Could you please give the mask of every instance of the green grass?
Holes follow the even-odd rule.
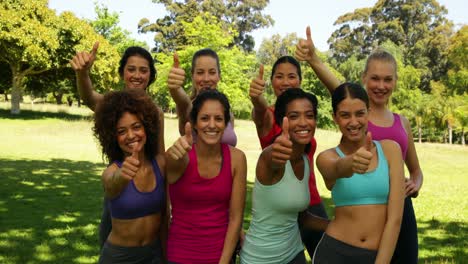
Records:
[[[0,102],[0,178],[2,182],[0,186],[0,263],[96,263],[99,253],[97,237],[97,229],[100,217],[102,202],[102,190],[100,182],[100,174],[105,165],[101,157],[100,150],[91,132],[91,112],[84,108],[59,107],[52,105],[22,105],[22,114],[18,116],[11,116],[8,109],[9,105]],[[464,263],[468,258],[468,229],[467,225],[468,213],[468,200],[464,197],[468,192],[468,185],[466,184],[468,148],[460,146],[450,146],[438,144],[416,144],[425,177],[424,185],[419,197],[413,201],[417,217],[419,230],[420,263]],[[246,153],[248,162],[248,198],[244,226],[247,227],[250,220],[250,205],[256,161],[260,152],[260,147],[252,121],[236,120],[235,124],[238,137],[238,147]],[[317,130],[318,152],[336,145],[339,140],[339,134],[332,131]],[[167,115],[165,125],[166,147],[173,143],[178,134],[177,121],[174,117]],[[318,173],[317,181],[318,187],[330,215],[332,211],[330,193],[324,186],[323,181]]]

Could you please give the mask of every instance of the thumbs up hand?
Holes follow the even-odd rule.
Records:
[[[249,95],[252,98],[257,98],[261,95],[262,95],[265,89],[265,84],[267,83],[263,80],[264,74],[264,68],[263,64],[260,65],[259,74],[256,79],[253,79],[250,84]]]
[[[277,137],[272,145],[272,160],[273,164],[277,167],[283,167],[286,163],[291,158],[292,152],[292,142],[289,136],[289,122],[287,117],[283,117],[282,133]]]
[[[372,159],[373,155],[371,151],[373,146],[372,137],[371,133],[367,132],[365,145],[358,149],[353,155],[353,159],[352,166],[353,172],[363,174],[361,173],[365,173],[368,169]]]
[[[85,51],[81,52],[77,52],[75,56],[69,61],[72,68],[76,73],[89,72],[97,56],[98,46],[99,48],[99,42],[95,42],[92,49],[89,53]]]
[[[169,89],[177,89],[181,88],[185,80],[185,72],[180,66],[179,58],[177,54],[178,53],[174,53],[173,58],[174,61],[173,66],[170,71],[168,76],[168,80],[167,81]]]
[[[185,135],[181,137],[167,150],[167,154],[172,158],[176,160],[182,159],[187,153],[187,152],[191,150],[193,143],[193,139],[192,130],[190,122],[186,122],[184,130],[185,130]]]
[[[297,44],[296,47],[295,56],[297,60],[302,61],[306,61],[310,63],[312,61],[317,58],[317,56],[315,52],[315,46],[312,40],[311,35],[310,27],[308,26],[307,25],[306,32],[306,39],[300,39]]]
[[[132,151],[132,155],[126,157],[123,163],[122,164],[120,175],[123,179],[131,180],[136,176],[141,164],[139,157],[140,151],[142,150],[143,146],[139,144],[134,147]]]

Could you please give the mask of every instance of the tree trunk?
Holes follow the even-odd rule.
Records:
[[[449,125],[448,128],[448,133],[449,143],[451,146],[452,142],[452,137],[453,131],[452,126]]]
[[[14,71],[12,71],[13,78],[13,85],[11,91],[11,114],[15,114],[16,115],[20,114],[20,103],[22,96],[22,90],[23,76],[19,74],[18,74]]]
[[[465,145],[465,139],[464,128],[462,128],[462,135],[461,142],[464,147]]]
[[[55,93],[55,90],[52,94],[55,99],[57,104],[59,105],[63,104],[63,100],[62,102],[63,97],[63,93],[61,92]]]
[[[418,142],[421,143],[422,143],[422,130],[421,126],[418,126]]]
[[[4,93],[5,101],[8,102],[9,101],[8,96],[8,94],[5,90]]]

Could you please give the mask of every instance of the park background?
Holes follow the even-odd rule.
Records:
[[[267,73],[278,56],[293,53],[297,39],[305,36],[306,18],[302,28],[294,32],[268,35],[259,42],[255,36],[258,30],[273,28],[274,17],[265,12],[270,1],[182,1],[152,1],[166,11],[159,17],[139,17],[136,27],[140,33],[153,36],[153,43],[136,39],[130,32],[119,25],[119,14],[101,3],[95,3],[94,18],[83,19],[70,12],[57,12],[45,0],[4,0],[0,5],[0,91],[3,95],[0,102],[0,176],[3,182],[0,186],[0,263],[95,263],[98,255],[97,232],[101,209],[102,190],[99,175],[105,166],[98,145],[91,132],[92,114],[78,99],[73,72],[67,63],[76,51],[89,50],[96,40],[100,42],[98,58],[91,72],[95,89],[102,92],[123,87],[116,70],[122,51],[130,45],[142,45],[152,50],[157,63],[158,79],[148,90],[154,99],[166,112],[166,148],[177,138],[177,128],[173,103],[166,88],[167,73],[172,65],[172,55],[176,50],[188,73],[192,54],[199,48],[210,47],[217,51],[221,59],[222,81],[218,88],[226,93],[234,109],[239,146],[248,156],[249,194],[252,187],[254,169],[260,149],[254,126],[249,117],[251,106],[248,96],[249,81],[257,74],[259,65],[264,63]],[[397,58],[399,69],[398,87],[392,99],[391,108],[410,119],[425,180],[420,196],[414,200],[419,230],[421,263],[465,263],[468,259],[466,177],[468,169],[464,132],[468,122],[467,65],[468,25],[451,21],[447,16],[447,10],[436,1],[417,0],[413,1],[373,1],[334,17],[334,28],[327,41],[328,47],[320,56],[340,79],[358,82],[367,54],[377,46],[383,46]],[[330,116],[330,99],[325,89],[308,66],[303,64],[303,89],[315,93],[320,99],[317,138],[319,151],[337,144],[339,138]],[[329,192],[324,188],[323,181],[317,172],[317,182],[330,216],[333,210]],[[300,5],[292,5],[285,13],[291,17]],[[245,228],[250,220],[250,205],[246,207]],[[269,88],[266,95],[270,101],[273,97]],[[192,85],[187,77],[186,90]]]

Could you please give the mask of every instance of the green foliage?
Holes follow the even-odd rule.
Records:
[[[446,84],[451,89],[454,94],[460,94],[468,93],[468,25],[465,25],[457,31],[454,35],[450,40],[450,44],[448,52],[449,64],[449,69],[447,73]]]
[[[273,19],[268,15],[262,14],[263,9],[268,5],[269,0],[246,1],[224,0],[186,0],[182,1],[172,0],[152,0],[155,3],[164,5],[169,14],[162,18],[157,19],[153,24],[146,18],[141,19],[139,23],[139,31],[144,33],[148,32],[152,32],[156,33],[155,38],[156,46],[155,50],[158,52],[171,52],[178,50],[187,45],[190,38],[184,34],[184,23],[190,23],[201,14],[206,13],[218,18],[223,28],[233,28],[234,43],[232,45],[240,46],[246,51],[252,51],[254,46],[253,37],[248,34],[256,29],[269,26],[273,24]]]

